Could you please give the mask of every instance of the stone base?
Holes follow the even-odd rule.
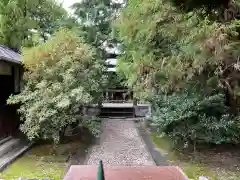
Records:
[[[138,117],[143,117],[150,118],[151,116],[151,105],[149,104],[138,104],[134,107],[135,109],[135,116]]]
[[[108,180],[125,180],[129,179],[136,180],[143,180],[147,179],[156,180],[188,180],[187,176],[186,176],[180,168],[176,167],[158,167],[154,166],[136,167],[126,167],[122,166],[118,167],[111,167],[107,166],[109,167],[104,167],[104,171],[105,179]],[[97,176],[98,166],[94,165],[87,165],[83,166],[72,166],[64,178],[64,180],[96,180]]]
[[[92,116],[98,116],[101,112],[101,108],[129,108],[134,108],[135,116],[136,117],[143,117],[149,119],[151,116],[151,105],[149,104],[139,104],[135,105],[132,103],[103,103],[100,109],[99,106],[95,105],[87,106],[83,108],[83,112],[81,112],[85,115]]]

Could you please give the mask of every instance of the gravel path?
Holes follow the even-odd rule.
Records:
[[[89,153],[88,157],[85,164],[92,165],[97,165],[101,159],[105,165],[115,165],[134,166],[138,166],[155,165],[155,164],[151,156],[146,147],[144,142],[138,132],[134,122],[132,121],[128,121],[113,119],[104,120],[102,126],[102,134],[100,138],[100,144],[93,146]]]

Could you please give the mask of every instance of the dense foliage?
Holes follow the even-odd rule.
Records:
[[[44,41],[48,39],[49,35],[53,33],[59,26],[60,22],[68,18],[67,13],[56,0],[1,0],[0,5],[0,42],[5,45],[19,52],[22,46],[32,46],[36,42],[37,42],[41,39]],[[36,35],[38,36],[36,40]]]
[[[224,103],[224,95],[220,94],[209,96],[202,94],[185,93],[183,94],[176,94],[168,96],[162,96],[158,97],[154,103],[155,110],[153,116],[153,126],[159,134],[166,135],[170,137],[178,147],[185,147],[189,145],[195,145],[201,143],[217,144],[230,143],[240,143],[240,136],[239,119],[229,114],[229,109]]]
[[[95,57],[94,49],[85,43],[80,37],[68,30],[60,30],[48,41],[30,49],[24,49],[23,54],[23,61],[27,70],[24,75],[25,84],[20,94],[10,97],[8,102],[11,104],[21,104],[19,111],[23,122],[21,129],[30,139],[40,138],[45,139],[52,139],[56,142],[58,142],[62,133],[63,133],[67,126],[76,122],[76,115],[79,110],[79,105],[85,105],[98,102],[101,92],[101,84],[104,80],[103,74],[102,72],[104,69]],[[80,126],[85,126],[90,129],[93,133],[96,132],[96,122],[90,120],[81,120],[78,122]]]
[[[91,44],[97,48],[101,48],[104,42],[111,41],[111,34],[112,30],[111,25],[112,21],[116,18],[119,8],[120,9],[124,3],[111,0],[82,0],[72,5],[72,8],[74,12],[74,15],[78,18],[80,23],[83,27],[84,33],[87,40],[87,42]]]
[[[115,24],[119,33],[118,36],[124,46],[124,53],[120,59],[120,63],[118,69],[121,74],[126,77],[128,85],[132,87],[139,99],[147,99],[165,97],[167,98],[155,106],[156,114],[154,118],[154,123],[160,131],[158,132],[163,132],[177,141],[196,143],[204,142],[217,144],[222,143],[239,143],[239,115],[239,76],[239,54],[240,41],[239,16],[240,10],[239,1],[202,1],[192,0],[188,1],[168,0],[130,0],[127,7],[123,10],[119,18]],[[213,99],[220,96],[223,97],[215,103],[211,104]],[[208,112],[208,107],[215,112],[209,116]],[[220,114],[214,109],[221,109]]]
[[[74,15],[78,20],[79,24],[81,27],[81,32],[83,32],[82,36],[83,36],[87,43],[91,44],[92,46],[96,48],[99,59],[102,59],[102,63],[105,64],[105,61],[108,57],[108,52],[107,48],[113,48],[117,47],[117,42],[113,35],[115,31],[112,31],[112,21],[114,21],[118,15],[120,10],[124,5],[125,0],[121,1],[109,0],[83,0],[73,4],[71,7],[74,13]],[[110,73],[106,73],[106,76],[108,76],[108,80],[102,84],[102,88],[106,90],[110,88],[114,88],[117,86],[121,85],[121,79],[117,75],[113,75]]]
[[[127,77],[129,85],[134,87],[136,92],[142,92],[139,96],[144,97],[144,92],[147,92],[147,97],[149,92],[165,92],[182,90],[189,81],[194,81],[195,84],[207,85],[214,89],[219,87],[219,85],[226,87],[226,83],[231,85],[230,91],[234,88],[232,77],[234,72],[238,71],[238,63],[237,58],[239,54],[238,47],[238,20],[232,20],[231,23],[221,21],[223,9],[216,9],[220,6],[213,6],[210,10],[202,5],[201,9],[194,9],[194,11],[184,12],[173,4],[168,0],[131,0],[123,11],[116,25],[119,30],[119,36],[125,47],[125,53],[121,59],[121,63],[119,70]],[[214,12],[217,17],[213,18]]]

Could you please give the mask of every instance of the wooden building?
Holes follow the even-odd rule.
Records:
[[[120,83],[116,85],[113,87],[107,90],[104,94],[104,102],[109,103],[132,103],[133,101],[133,94],[131,90],[127,87],[124,86]],[[118,54],[115,54],[113,53],[108,55],[108,59],[106,60],[106,64],[108,76],[112,77],[113,79],[117,79],[116,67],[117,65],[117,58]],[[111,78],[108,79],[111,81]]]
[[[125,86],[124,87],[120,81],[118,85],[117,83],[113,88],[107,89],[104,93],[104,99],[100,113],[101,118],[102,117],[113,117],[118,118],[122,117],[129,118],[139,118],[137,117],[149,118],[151,115],[151,108],[150,104],[146,103],[147,104],[140,104],[136,99],[132,90]],[[117,56],[121,54],[119,53],[121,52],[108,49],[108,56],[106,60],[106,62],[107,72],[108,76],[118,79],[116,76],[117,76],[116,68],[117,64]],[[109,78],[109,81],[111,81],[111,78]]]
[[[0,139],[4,138],[4,137],[12,135],[17,132],[17,131],[19,124],[19,120],[18,116],[16,112],[16,107],[15,107],[11,105],[7,105],[7,100],[10,95],[13,94],[20,92],[20,87],[21,75],[23,71],[23,67],[22,69],[20,54],[19,54],[8,48],[0,45]]]

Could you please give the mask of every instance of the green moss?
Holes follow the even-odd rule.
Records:
[[[44,145],[42,146],[38,146],[29,151],[29,152],[19,159],[0,175],[0,177],[6,180],[10,180],[15,179],[20,177],[33,178],[49,178],[55,180],[63,179],[62,178],[65,172],[67,165],[66,161],[69,154],[65,154],[64,151],[66,151],[67,146],[59,146],[54,152],[52,146],[48,145]]]
[[[209,178],[211,179],[209,180],[217,180],[216,175],[207,168],[204,167],[198,164],[190,163],[189,164],[185,164],[185,167],[184,165],[183,170],[190,179],[198,180],[198,177],[201,176],[205,176]]]
[[[171,161],[178,160],[178,158],[174,151],[171,149],[173,149],[172,146],[173,148],[171,141],[172,140],[166,137],[161,137],[161,138],[156,134],[152,134],[152,139],[154,143],[158,148],[158,149],[162,154],[166,154],[166,155],[170,162]]]
[[[204,165],[198,164],[190,160],[188,161],[182,159],[179,155],[179,153],[176,153],[174,150],[173,152],[171,140],[165,137],[161,138],[156,135],[158,134],[152,134],[152,137],[153,141],[160,151],[165,152],[169,162],[171,165],[175,165],[181,167],[185,173],[189,178],[194,180],[198,180],[199,176],[205,176],[209,178],[211,179],[209,180],[216,180],[216,176],[214,172],[210,171],[207,167],[204,167]]]
[[[171,144],[171,140],[166,137],[159,138],[157,134],[155,133],[156,134],[152,134],[152,137],[153,141],[157,146],[159,148],[165,151],[171,151],[172,147]]]

